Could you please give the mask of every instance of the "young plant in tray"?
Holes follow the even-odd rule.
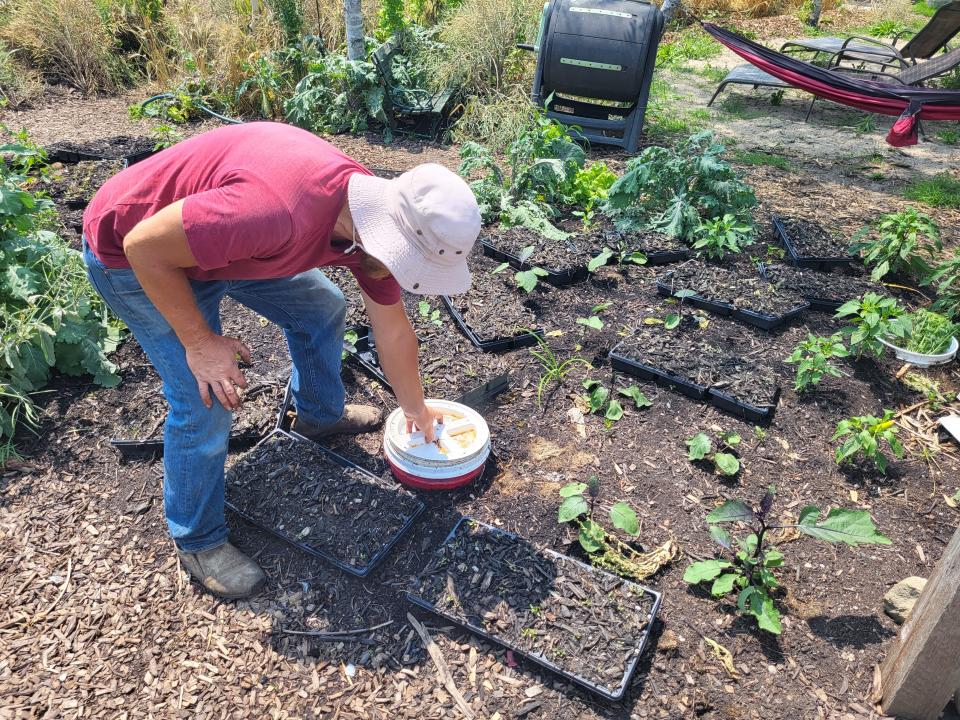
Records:
[[[580,365],[592,368],[589,362],[580,356],[575,356],[562,361],[558,357],[549,346],[545,339],[539,335],[532,333],[536,339],[538,346],[530,348],[530,354],[540,362],[542,370],[537,386],[537,392],[536,396],[538,407],[542,407],[542,396],[545,389],[552,383],[562,384],[567,375]]]
[[[834,358],[841,358],[848,357],[850,353],[847,349],[840,333],[835,333],[829,337],[817,336],[809,333],[807,339],[798,343],[793,352],[784,362],[797,365],[797,371],[794,389],[798,391],[804,391],[819,383],[825,375],[837,377],[842,375],[841,371],[830,362]]]
[[[539,279],[548,275],[547,271],[535,266],[514,272],[514,277],[517,288],[529,293],[535,289]],[[523,264],[534,252],[535,248],[531,245],[523,248],[518,256]],[[507,270],[511,265],[505,261],[491,271],[493,275]]]
[[[421,321],[428,323],[437,327],[442,327],[443,323],[441,316],[441,312],[439,308],[433,308],[429,302],[424,300],[418,303],[418,313]]]
[[[905,309],[900,306],[894,298],[883,296],[869,291],[858,299],[850,300],[839,307],[835,315],[837,319],[847,318],[850,324],[843,332],[849,336],[850,349],[855,351],[858,358],[865,353],[872,353],[878,357],[883,354],[884,347],[879,338],[902,339],[910,334],[910,319]]]
[[[727,213],[722,216],[702,221],[695,231],[694,250],[712,260],[721,260],[726,254],[737,254],[742,251],[743,245],[752,243],[753,226],[737,219],[734,215]]]
[[[613,423],[621,419],[624,413],[623,407],[618,397],[611,397],[610,390],[597,380],[591,379],[586,379],[581,383],[588,394],[584,398],[588,405],[590,413],[604,413],[605,423],[608,427]],[[638,410],[653,405],[635,384],[627,388],[619,389],[617,395],[629,398],[633,401]]]
[[[628,250],[622,240],[617,250],[614,250],[608,247],[603,247],[600,253],[587,263],[587,269],[591,274],[610,263],[611,259],[616,258],[616,263],[621,266],[626,265],[644,265],[647,261],[647,257],[643,252],[634,250]]]
[[[710,436],[705,433],[700,432],[685,441],[688,448],[688,459],[693,462],[705,460],[712,463],[718,473],[727,476],[735,476],[740,470],[740,463],[733,450],[741,443],[742,439],[740,435],[732,431],[720,433],[715,447],[714,443]]]
[[[931,264],[942,250],[939,228],[930,217],[909,206],[903,211],[882,216],[873,228],[864,227],[853,236],[855,243],[851,248],[851,252],[861,254],[865,265],[871,268],[871,280],[878,281],[889,273],[902,273],[923,277],[931,273]],[[864,236],[869,238],[859,242]]]
[[[870,460],[879,471],[885,474],[889,461],[880,445],[885,442],[896,457],[903,458],[905,451],[898,438],[899,428],[896,424],[894,412],[885,409],[881,418],[870,415],[853,417],[840,421],[837,425],[832,440],[844,440],[835,452],[835,463],[840,466],[856,457]]]
[[[741,180],[734,168],[721,157],[725,146],[713,142],[712,132],[700,132],[689,137],[672,148],[649,147],[628,162],[626,171],[610,188],[604,210],[616,223],[619,230],[630,232],[654,230],[692,242],[702,219],[717,218],[729,214],[741,223],[752,226],[751,209],[757,204],[753,189]]]
[[[737,591],[737,607],[740,612],[754,617],[760,629],[775,634],[782,633],[781,619],[772,595],[780,586],[775,571],[783,565],[784,555],[768,544],[771,529],[793,528],[804,534],[831,543],[843,543],[853,546],[872,544],[890,544],[890,540],[877,532],[869,513],[861,510],[830,509],[823,519],[817,506],[808,506],[802,509],[796,524],[778,524],[771,521],[770,513],[774,503],[774,490],[772,486],[755,509],[741,500],[727,501],[707,515],[710,537],[725,550],[729,558],[698,561],[687,567],[683,580],[692,585],[709,584],[711,595],[718,599]],[[722,525],[742,524],[750,531],[746,536],[736,537]]]
[[[604,323],[599,314],[608,308],[612,303],[608,301],[604,301],[594,306],[591,310],[591,314],[587,317],[580,317],[576,319],[576,323],[590,328],[599,331],[603,329]]]

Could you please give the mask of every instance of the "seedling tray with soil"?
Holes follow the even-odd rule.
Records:
[[[883,286],[861,278],[838,272],[821,272],[811,269],[805,269],[784,265],[761,265],[761,273],[770,281],[784,290],[798,294],[809,302],[811,309],[834,313],[844,302],[859,297],[868,292],[884,293]]]
[[[61,142],[47,150],[50,162],[77,162],[83,160],[110,159],[126,159],[131,165],[155,153],[155,141],[149,137],[141,136],[118,135],[111,137],[86,141],[81,143]]]
[[[127,166],[126,160],[87,160],[75,163],[53,165],[49,174],[45,179],[43,188],[55,203],[64,205],[72,209],[84,208],[89,202],[100,187],[111,177]]]
[[[390,389],[390,385],[379,363],[372,330],[367,325],[361,325],[348,328],[345,335],[344,348],[350,358],[358,364],[372,377]],[[355,334],[356,339],[352,340]]]
[[[775,230],[783,243],[790,263],[799,267],[824,270],[834,267],[847,265],[856,259],[850,254],[848,244],[822,227],[818,223],[800,218],[780,217],[773,215],[771,219]]]
[[[733,315],[734,319],[767,330],[782,326],[808,309],[809,303],[796,293],[778,287],[759,274],[744,275],[718,268],[692,259],[662,276],[657,282],[658,293],[669,297],[682,290],[690,290],[696,294],[686,299],[693,305],[721,315]]]
[[[360,577],[367,576],[405,533],[424,508],[424,504],[405,490],[364,470],[336,453],[278,430],[234,462],[227,471],[225,482],[227,506],[241,517],[309,554],[323,558],[340,569]]]
[[[674,263],[689,259],[692,252],[679,240],[663,233],[651,232],[641,233],[622,233],[624,246],[629,250],[638,250],[644,253],[647,259],[646,265],[658,265]]]
[[[613,368],[644,380],[650,380],[698,400],[707,401],[721,409],[754,422],[763,422],[771,420],[779,398],[780,388],[776,375],[768,365],[752,360],[745,360],[728,338],[709,336],[699,330],[693,316],[685,316],[678,328],[668,330],[662,326],[643,326],[612,349],[609,355]]]
[[[661,594],[548,549],[537,548],[518,536],[469,518],[461,518],[422,573],[411,585],[407,598],[413,603],[505,647],[607,699],[619,700],[626,692],[648,640],[661,600]]]
[[[500,264],[481,255],[474,254],[467,259],[473,278],[472,286],[466,293],[451,297],[442,297],[443,301],[454,322],[475,346],[486,352],[498,352],[529,346],[536,343],[536,335],[542,335],[542,329],[534,329],[537,321],[534,312],[525,303],[520,291],[516,288],[513,271],[494,272]]]

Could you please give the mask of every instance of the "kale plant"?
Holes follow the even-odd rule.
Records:
[[[878,533],[868,512],[860,510],[831,509],[821,521],[821,512],[815,505],[802,508],[796,524],[777,524],[769,521],[774,499],[774,490],[772,486],[755,509],[739,499],[727,501],[707,515],[710,537],[727,552],[729,559],[714,559],[695,562],[685,570],[684,579],[688,584],[697,585],[709,583],[711,595],[718,599],[737,591],[737,607],[740,612],[754,617],[760,629],[775,634],[782,633],[781,618],[772,596],[779,586],[775,571],[783,565],[784,555],[769,545],[769,531],[784,528],[793,528],[804,534],[831,543],[843,543],[853,546],[869,544],[890,544],[891,540]],[[745,537],[736,537],[721,525],[742,524],[750,531]]]
[[[853,417],[840,421],[837,425],[832,440],[844,439],[842,443],[835,451],[835,463],[840,466],[858,456],[871,461],[880,472],[885,474],[888,464],[888,460],[881,447],[881,442],[885,441],[895,456],[903,458],[905,451],[897,436],[900,428],[895,423],[894,411],[884,410],[883,416],[879,419],[871,415]]]
[[[849,357],[849,352],[844,343],[841,333],[834,333],[831,337],[816,336],[809,333],[807,339],[798,343],[793,352],[784,362],[797,365],[797,371],[794,389],[798,391],[808,390],[811,386],[818,384],[825,375],[838,377],[843,373],[830,362],[831,359]]]
[[[722,159],[723,145],[714,143],[712,132],[702,132],[691,136],[673,148],[649,147],[628,162],[626,172],[610,188],[604,209],[616,222],[618,228],[624,231],[655,230],[692,242],[703,219],[711,220],[728,214],[744,225],[754,225],[750,210],[757,204],[753,190],[741,180],[732,166]]]
[[[903,211],[882,216],[873,228],[864,227],[854,235],[853,240],[857,241],[866,236],[868,239],[854,244],[850,250],[856,254],[861,254],[865,265],[871,268],[871,280],[878,281],[889,273],[904,273],[926,278],[931,272],[931,263],[943,249],[937,224],[928,216],[909,206]]]
[[[371,119],[386,125],[387,119],[384,106],[384,91],[374,66],[368,61],[352,61],[341,55],[328,54],[319,57],[309,63],[308,72],[297,84],[291,96],[285,100],[283,107],[286,118],[290,123],[314,132],[335,134],[346,132],[356,133],[368,129]]]

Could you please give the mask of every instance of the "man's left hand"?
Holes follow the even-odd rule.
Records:
[[[431,408],[425,404],[418,412],[414,413],[405,412],[407,433],[411,432],[415,429],[422,431],[427,443],[436,441],[435,423],[443,423],[443,413],[440,409]]]

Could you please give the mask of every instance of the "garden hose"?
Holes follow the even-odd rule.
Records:
[[[220,114],[204,105],[195,102],[195,107],[213,117],[225,122],[232,124],[244,124],[243,120],[233,118]],[[139,106],[143,108],[155,101],[160,99],[175,98],[173,93],[166,92],[155,95],[143,101]]]

